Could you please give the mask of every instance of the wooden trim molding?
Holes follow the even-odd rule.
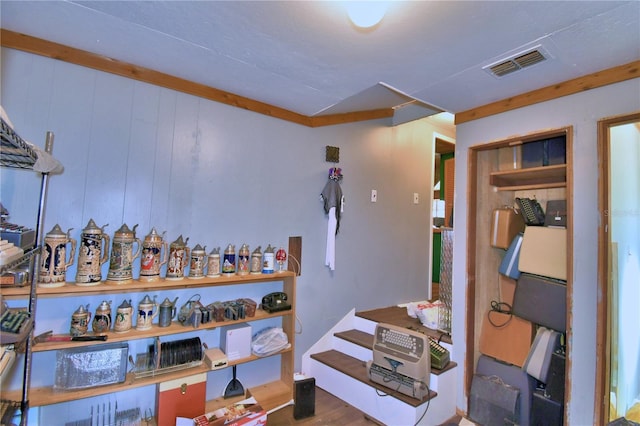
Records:
[[[640,60],[618,66],[563,82],[525,93],[489,104],[476,108],[461,112],[455,114],[455,125],[460,124],[515,109],[558,98],[588,90],[640,77]]]
[[[38,38],[4,29],[0,29],[0,44],[4,47],[11,48],[121,76],[163,87],[272,117],[310,127],[318,127],[383,118],[394,116],[393,108],[318,116],[307,116],[288,110],[215,88],[108,57]]]
[[[0,46],[11,48],[129,78],[185,93],[309,127],[319,127],[393,117],[394,113],[393,107],[366,111],[357,111],[348,113],[317,116],[307,116],[262,102],[225,91],[108,57],[27,35],[0,28]],[[455,125],[526,106],[634,78],[640,77],[640,61],[636,61],[622,65],[509,98],[455,114]]]

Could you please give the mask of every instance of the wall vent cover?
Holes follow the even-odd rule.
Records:
[[[502,77],[525,68],[542,62],[548,59],[549,55],[541,46],[537,46],[532,49],[518,53],[508,58],[499,61],[490,65],[483,67],[483,69],[496,77]]]

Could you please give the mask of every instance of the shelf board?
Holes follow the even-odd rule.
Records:
[[[518,190],[548,188],[561,187],[566,187],[567,166],[564,164],[559,165],[555,165],[504,171],[499,171],[490,173],[490,184],[500,190]]]
[[[207,401],[205,408],[205,413],[209,413],[218,409],[229,405],[249,397],[247,395],[253,396],[261,407],[266,411],[270,411],[279,407],[292,403],[293,399],[293,394],[291,386],[286,384],[281,380],[276,381],[249,388],[245,394],[240,396],[226,399],[222,397]]]
[[[152,282],[136,280],[121,284],[105,281],[93,286],[85,286],[77,285],[73,282],[66,282],[63,286],[50,288],[38,286],[36,293],[39,298],[108,294],[120,294],[138,292],[153,292],[165,290],[187,289],[246,284],[281,281],[295,277],[294,272],[285,271],[280,273],[266,274],[258,274],[223,276],[212,278],[207,277],[196,279],[185,278],[181,280],[170,280],[162,279]],[[23,287],[11,287],[2,289],[2,297],[19,298],[29,297],[29,286]]]
[[[56,390],[52,386],[33,388],[29,388],[29,407],[36,407],[66,402],[98,396],[151,385],[211,371],[204,361],[202,365],[177,371],[136,379],[134,373],[128,373],[124,382],[120,383],[75,390]],[[287,392],[287,385],[282,380],[265,385],[258,386],[250,391],[260,402],[259,395],[269,404],[275,404],[284,398],[280,395]],[[3,392],[3,398],[11,400],[21,400],[21,390]],[[230,361],[228,367],[249,362],[263,358],[252,356],[246,358]],[[275,356],[291,352],[293,348],[289,348],[268,356]],[[284,388],[271,396],[270,392],[281,387]],[[289,400],[292,394],[292,388],[288,387]]]
[[[53,351],[57,350],[111,343],[118,342],[125,342],[133,340],[158,337],[211,329],[242,323],[251,322],[274,317],[286,316],[292,313],[292,310],[276,312],[271,314],[261,309],[256,309],[255,316],[237,320],[229,320],[218,322],[212,322],[201,324],[196,328],[189,326],[185,326],[174,320],[169,327],[160,327],[156,324],[152,325],[151,329],[145,330],[138,330],[133,327],[130,331],[122,333],[117,333],[113,331],[104,332],[99,335],[107,335],[107,341],[64,341],[36,342],[32,348],[33,352]],[[87,336],[93,336],[95,333],[87,333]],[[59,336],[70,336],[69,334],[56,335]]]

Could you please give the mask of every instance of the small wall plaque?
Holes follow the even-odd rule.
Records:
[[[326,162],[330,162],[337,163],[339,162],[339,148],[337,147],[330,146],[326,146]]]

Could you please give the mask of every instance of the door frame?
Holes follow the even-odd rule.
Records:
[[[598,193],[598,207],[600,218],[598,230],[598,294],[596,344],[596,364],[595,409],[594,418],[597,424],[607,424],[609,416],[610,368],[611,363],[609,331],[611,322],[609,304],[609,279],[611,264],[608,256],[610,239],[609,229],[610,193],[609,189],[610,181],[610,128],[621,125],[628,124],[640,121],[640,112],[632,113],[604,119],[598,121],[598,162],[599,166]]]

